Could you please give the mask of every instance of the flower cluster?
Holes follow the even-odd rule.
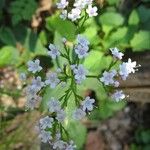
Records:
[[[107,69],[97,75],[91,75],[87,69],[82,63],[89,54],[90,48],[90,42],[82,35],[78,34],[75,42],[70,45],[67,39],[63,38],[62,41],[63,47],[63,51],[56,45],[50,43],[47,51],[47,55],[51,57],[55,62],[56,59],[58,68],[53,71],[48,71],[45,75],[42,71],[42,67],[38,59],[30,61],[27,64],[29,72],[34,76],[29,84],[27,84],[26,90],[27,100],[27,104],[26,102],[27,109],[32,109],[36,108],[38,104],[42,99],[43,94],[46,88],[48,87],[54,90],[59,86],[65,91],[59,98],[56,94],[56,97],[51,97],[47,103],[47,113],[45,117],[41,118],[37,124],[38,126],[39,136],[44,143],[49,143],[54,149],[63,150],[73,150],[77,148],[73,141],[70,140],[68,132],[65,127],[65,122],[70,116],[66,113],[66,109],[68,106],[68,102],[70,102],[70,98],[72,95],[71,101],[73,101],[76,106],[71,113],[71,119],[80,120],[84,118],[87,115],[94,109],[96,100],[89,96],[84,97],[78,94],[78,87],[88,78],[93,78],[99,82],[106,89],[108,86],[113,87],[119,87],[120,84],[118,79],[126,80],[129,75],[137,70],[136,62],[132,62],[130,57],[127,62],[123,62],[119,65],[118,64],[122,59],[124,55],[118,48],[110,48],[110,51],[113,57],[113,61]],[[87,17],[97,16],[97,7],[92,5],[93,0],[75,0],[74,4],[72,9],[70,9],[70,3],[66,0],[61,0],[57,5],[58,9],[62,9],[61,18],[65,19],[67,18],[73,21],[84,18],[83,24]],[[106,90],[106,91],[114,94],[111,94],[112,99],[118,102],[126,97],[122,90],[117,90],[114,92]],[[25,74],[21,73],[20,78],[24,83],[27,78]],[[61,56],[65,60],[65,64],[60,64],[58,60]],[[119,69],[114,69],[115,64],[116,66],[117,64]],[[81,17],[85,11],[85,17]]]
[[[73,9],[72,6],[70,11],[69,2],[66,0],[60,0],[59,3],[56,4],[58,9],[61,9],[61,13],[60,17],[65,20],[67,18],[71,20],[72,21],[76,21],[76,20],[81,18],[82,14],[82,12],[85,12],[86,13],[86,17],[91,17],[96,16],[98,15],[97,10],[98,10],[96,6],[92,6],[93,0],[75,0],[74,4],[73,5]]]
[[[67,53],[62,53],[60,49],[57,48],[54,44],[50,44],[47,52],[50,57],[55,60],[58,57],[63,57],[69,62],[61,68],[57,68],[55,72],[48,72],[46,75],[44,81],[38,73],[43,69],[40,65],[40,61],[37,59],[34,61],[28,61],[28,70],[34,74],[36,74],[34,78],[32,79],[31,84],[28,85],[26,89],[27,95],[27,105],[28,109],[33,109],[36,105],[41,99],[41,91],[48,86],[54,90],[59,84],[63,87],[67,84],[67,82],[71,83],[65,93],[62,97],[58,99],[51,97],[47,104],[48,108],[49,115],[45,117],[40,119],[39,123],[40,133],[40,137],[43,142],[48,142],[52,145],[54,149],[58,148],[63,150],[63,149],[67,150],[74,149],[75,145],[71,142],[70,144],[66,142],[61,139],[63,129],[65,133],[66,132],[63,124],[67,116],[66,117],[65,107],[67,107],[67,103],[72,93],[75,98],[75,102],[77,107],[72,113],[72,118],[76,120],[80,120],[85,117],[88,113],[92,111],[94,107],[95,99],[88,97],[82,98],[77,92],[77,85],[82,83],[87,78],[93,76],[88,75],[89,71],[81,64],[80,65],[80,60],[85,58],[89,52],[89,47],[90,43],[85,37],[81,35],[77,35],[77,39],[74,45],[71,47],[73,52],[74,52],[75,56],[70,55],[71,48],[67,44],[67,40],[61,40]],[[112,54],[114,59],[109,68],[102,73],[97,76],[92,77],[95,78],[105,86],[111,86],[118,87],[120,83],[116,80],[120,77],[124,80],[127,78],[130,73],[134,73],[137,67],[136,62],[132,62],[130,58],[127,62],[121,63],[116,70],[112,68],[116,63],[121,60],[124,54],[120,52],[118,48],[109,48]],[[122,90],[118,90],[113,93],[111,97],[118,102],[126,97]],[[61,129],[59,131],[55,131],[55,135],[50,131],[57,127]],[[25,81],[26,77],[25,74],[21,74],[21,79]],[[58,138],[56,133],[59,133],[61,136]],[[74,57],[75,59],[70,58]]]

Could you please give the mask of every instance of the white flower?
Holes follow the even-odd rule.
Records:
[[[92,7],[92,5],[88,5],[88,9],[87,7],[86,11],[89,16],[90,17],[97,16],[98,15],[97,11],[97,7],[96,6]]]
[[[84,0],[87,5],[88,5],[92,4],[93,0]]]
[[[86,5],[85,0],[75,0],[75,2],[73,6],[79,9],[81,9],[85,8]]]
[[[66,0],[60,0],[60,2],[58,3],[56,3],[58,9],[64,9],[67,5],[68,7],[68,1]]]
[[[25,106],[27,110],[29,109],[33,110],[36,106],[39,101],[41,101],[42,98],[40,96],[34,95],[33,97],[29,96],[27,96],[27,100]]]
[[[52,112],[57,112],[61,110],[61,106],[59,101],[53,97],[52,97],[47,104],[48,106],[49,111]]]
[[[79,34],[77,36],[77,43],[83,46],[84,47],[89,45],[90,44],[88,40],[83,36]]]
[[[38,91],[37,92],[37,88],[31,85],[28,85],[26,89],[26,94],[27,96],[32,98],[33,97],[35,96]]]
[[[66,145],[67,145],[67,143],[61,140],[57,140],[59,141],[54,142],[53,147],[53,149],[57,149],[61,150],[65,149]]]
[[[59,110],[57,113],[56,119],[60,122],[63,122],[65,119],[66,115],[64,110]]]
[[[88,72],[88,70],[84,68],[84,66],[80,64],[78,67],[73,70],[75,75],[75,79],[76,79],[78,83],[81,83],[81,81],[86,79],[86,76]]]
[[[50,51],[48,51],[48,55],[52,57],[52,59],[56,59],[56,57],[60,55],[60,53],[58,49],[54,44],[50,44],[49,47]]]
[[[120,52],[119,53],[119,49],[115,47],[116,48],[110,48],[110,52],[111,51],[113,56],[118,59],[121,60],[123,58],[121,57],[125,55],[124,54]]]
[[[136,67],[136,61],[132,62],[130,58],[129,57],[128,62],[124,62],[118,67],[120,68],[119,73],[124,81],[125,79],[126,81],[126,79],[130,73],[135,73],[137,65]]]
[[[51,133],[52,132],[43,130],[40,132],[39,138],[40,137],[42,142],[45,143],[50,142],[48,141],[52,139]]]
[[[128,62],[126,62],[128,67],[128,72],[131,73],[135,73],[137,65],[136,67],[136,61],[132,62],[130,58],[129,57]]]
[[[74,150],[76,147],[77,146],[73,144],[75,143],[71,140],[67,146],[65,150]]]
[[[43,69],[42,68],[39,64],[40,64],[40,62],[37,58],[35,61],[28,61],[27,66],[28,64],[28,71],[29,71],[33,73],[39,72]]]
[[[39,124],[40,122],[40,128],[42,129],[51,128],[52,126],[52,122],[53,124],[54,119],[49,117],[50,116],[46,116],[46,117],[40,119]]]
[[[116,91],[111,97],[117,102],[118,102],[126,97],[125,96],[125,95],[121,89],[120,91]]]
[[[73,118],[77,120],[81,120],[84,116],[85,118],[86,113],[81,109],[76,109],[73,114]]]
[[[22,79],[22,81],[26,80],[26,74],[24,73],[20,73],[19,77],[21,81]]]
[[[75,46],[75,53],[78,55],[79,59],[86,57],[88,54],[89,47],[85,46],[87,47],[83,47],[82,45],[79,45]]]
[[[42,90],[40,89],[44,86],[44,82],[41,81],[41,77],[39,76],[37,77],[32,80],[32,85],[31,86],[34,90],[35,88],[35,92],[36,91]]]
[[[68,18],[73,21],[74,21],[80,18],[81,16],[80,17],[81,11],[81,10],[77,8],[73,8],[75,9],[72,9],[70,13],[68,14]]]
[[[82,101],[83,111],[87,110],[90,111],[94,110],[93,109],[93,103],[96,101],[94,99],[90,99],[89,95],[88,98],[87,96],[83,102]]]
[[[104,83],[106,85],[113,85],[115,83],[114,78],[116,76],[117,72],[114,70],[113,70],[109,72],[105,71],[103,74],[103,77],[100,78],[100,81]]]
[[[55,88],[58,84],[60,81],[58,78],[57,73],[48,73],[47,76],[47,80],[45,81],[46,85],[50,85],[51,88]]]
[[[64,20],[67,18],[67,10],[63,10],[60,15],[60,18]]]

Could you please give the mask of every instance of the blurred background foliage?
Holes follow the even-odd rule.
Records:
[[[70,41],[74,41],[76,37],[76,28],[75,24],[69,21],[64,21],[59,18],[59,13],[51,0],[0,0],[0,69],[10,66],[15,69],[18,73],[22,72],[26,72],[26,64],[29,59],[40,58],[41,63],[45,70],[58,66],[46,55],[48,44],[52,42],[63,50],[62,37],[66,38]],[[119,48],[123,51],[131,50],[135,52],[139,52],[147,50],[150,50],[150,0],[97,0],[97,5],[99,8],[99,15],[95,18],[89,19],[84,25],[81,33],[85,35],[90,40],[91,48],[90,55],[85,59],[83,63],[91,73],[97,74],[108,68],[112,61],[112,58],[109,54],[109,48],[115,46]],[[126,104],[126,101],[116,103],[108,99],[108,96],[104,88],[95,81],[91,79],[89,79],[78,89],[82,96],[85,96],[87,90],[90,90],[89,94],[96,98],[97,107],[90,115],[89,119],[94,120],[104,120],[114,115],[114,113],[124,108]],[[80,123],[81,129],[78,124],[71,121],[67,124],[68,129],[71,133],[71,135],[77,143],[81,150],[86,137],[86,128]],[[148,132],[139,130],[135,136],[136,141],[139,145],[131,144],[131,150],[136,150],[141,143],[146,145],[150,137],[149,130]],[[58,87],[55,93],[52,89],[47,88],[43,98],[41,109],[46,108],[46,103],[50,96],[58,95],[63,92],[62,88]],[[72,132],[74,129],[81,134],[80,138]],[[73,109],[75,105],[70,103],[70,108]],[[65,60],[59,60],[62,65]],[[69,109],[67,113],[71,113]],[[0,92],[3,93],[3,89]],[[1,104],[1,110],[3,108]]]

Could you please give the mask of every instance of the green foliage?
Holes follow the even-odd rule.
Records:
[[[15,37],[12,32],[10,28],[5,27],[1,27],[0,30],[0,41],[7,45],[10,45],[15,46],[16,45],[16,41]]]
[[[58,15],[57,13],[56,15],[54,15],[50,17],[49,16],[46,20],[46,26],[48,30],[52,32],[56,31],[63,37],[67,38],[69,40],[74,40],[75,38],[76,27],[75,26],[72,22],[68,21],[65,21],[61,19]]]
[[[96,120],[98,119],[103,120],[113,116],[116,112],[122,109],[126,106],[126,102],[124,101],[119,102],[117,103],[113,101],[112,101],[109,99],[104,99],[106,100],[102,100],[98,103],[100,103],[98,108],[94,110],[91,113],[89,117],[91,120]]]
[[[27,21],[31,20],[32,16],[35,12],[35,11],[37,8],[37,4],[35,0],[17,0],[13,1],[10,5],[10,9],[9,7],[10,14],[12,15],[12,21],[13,25],[15,25],[22,21],[23,20],[27,20]]]
[[[83,148],[84,142],[85,144],[86,136],[87,132],[85,126],[83,126],[80,122],[70,121],[69,122],[67,125],[67,131],[69,132],[71,139],[75,142],[77,146],[77,150],[82,150]]]
[[[103,27],[104,26],[113,26],[111,27],[116,26],[116,27],[122,25],[124,21],[124,19],[122,15],[116,12],[107,12],[103,13],[100,17],[100,21]],[[114,19],[111,19],[112,18]]]
[[[137,25],[138,24],[140,20],[138,14],[136,10],[133,10],[130,15],[129,17],[128,24],[131,25]]]
[[[0,50],[0,67],[2,67],[8,65],[16,64],[16,62],[17,62],[19,58],[19,54],[17,49],[11,46],[6,46],[1,49]]]
[[[133,49],[137,51],[142,50],[149,49],[150,47],[150,32],[146,31],[138,31],[140,32],[136,33],[131,41],[131,45],[133,48]]]
[[[135,136],[135,143],[132,143],[130,147],[130,150],[149,150],[150,148],[150,130],[148,129],[138,129],[137,131],[136,129]]]

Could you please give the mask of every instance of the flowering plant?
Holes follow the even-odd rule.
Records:
[[[76,41],[72,42],[65,38],[65,37],[61,39],[62,44],[61,48],[54,44],[50,43],[47,53],[57,64],[57,68],[53,72],[52,70],[46,73],[42,72],[42,67],[39,59],[34,60],[27,63],[28,69],[34,76],[31,82],[26,88],[27,101],[26,105],[28,109],[34,109],[41,100],[46,88],[48,87],[54,90],[59,86],[64,91],[61,96],[55,95],[55,97],[49,97],[49,101],[47,103],[47,107],[48,111],[47,115],[39,120],[38,125],[39,132],[39,136],[44,143],[49,143],[54,149],[67,150],[72,150],[77,148],[73,141],[69,138],[69,134],[65,126],[69,118],[76,120],[80,120],[90,113],[96,106],[96,101],[93,97],[87,96],[85,97],[80,93],[79,88],[88,78],[92,78],[96,80],[100,84],[101,84],[108,93],[112,92],[111,97],[117,102],[124,99],[125,95],[122,90],[114,90],[114,87],[119,87],[119,83],[118,78],[121,78],[122,80],[126,80],[130,73],[134,73],[137,67],[136,62],[132,62],[130,58],[125,62],[121,63],[121,60],[124,54],[117,48],[110,48],[110,53],[112,54],[113,58],[112,62],[106,70],[99,74],[95,74],[90,72],[84,65],[84,61],[90,54],[89,52],[91,51],[90,46],[91,44],[86,37],[80,34],[82,27],[88,18],[92,17],[97,15],[97,7],[93,5],[93,0],[75,0],[74,4],[69,4],[69,2],[65,0],[60,0],[60,2],[56,4],[58,9],[61,9],[60,17],[65,20],[68,19],[74,22],[77,27],[76,36]],[[67,110],[68,110],[70,101],[74,103],[76,107],[72,110],[71,115],[68,116]],[[23,72],[19,77],[24,81],[26,80],[26,76]],[[64,64],[60,64],[59,60],[60,56],[64,61]],[[118,64],[116,69],[113,68]],[[109,91],[109,87],[111,87],[111,91]],[[64,49],[64,51],[61,50]]]

